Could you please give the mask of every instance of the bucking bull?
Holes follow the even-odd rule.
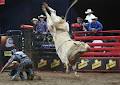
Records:
[[[67,23],[65,17],[64,19],[61,17],[56,15],[56,11],[50,7],[49,7],[47,3],[43,3],[42,8],[42,9],[45,14],[47,18],[48,29],[50,32],[53,38],[56,50],[57,53],[62,62],[65,63],[66,67],[66,72],[69,72],[69,65],[72,65],[70,66],[75,67],[75,66],[77,59],[81,56],[79,55],[85,52],[88,51],[89,47],[90,49],[89,45],[83,42],[77,41],[75,41],[71,39],[69,34],[68,32],[69,28],[69,24]],[[48,12],[49,10],[49,14]]]

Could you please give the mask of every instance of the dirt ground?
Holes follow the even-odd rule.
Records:
[[[9,77],[7,72],[3,72],[5,73],[0,74],[0,85],[120,85],[120,74],[118,73],[79,73],[80,76],[79,77],[75,77],[74,74],[75,73],[65,74],[67,73],[55,72],[39,72],[35,73],[37,74],[37,78],[36,76],[35,80],[31,81],[11,81]],[[42,80],[40,80],[39,81],[38,76],[41,76]]]

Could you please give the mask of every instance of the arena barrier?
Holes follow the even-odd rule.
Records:
[[[84,72],[88,71],[95,72],[120,72],[120,30],[109,30],[105,31],[102,31],[96,32],[103,35],[97,36],[90,36],[90,34],[95,34],[92,32],[87,31],[85,32],[81,31],[77,31],[73,32],[73,39],[78,41],[82,41],[88,43],[90,46],[90,51],[88,52],[86,52],[80,55],[80,59],[77,64],[78,71]],[[101,43],[101,42],[96,43],[92,43],[93,40],[100,40],[104,41]],[[89,35],[87,36],[81,36],[84,34]]]
[[[81,41],[88,43],[91,47],[89,52],[86,52],[80,55],[80,59],[77,62],[77,70],[81,72],[120,72],[120,30],[110,30],[106,31],[101,31],[96,33],[102,33],[102,36],[94,36],[86,35],[92,33],[93,35],[93,32],[91,32],[85,31],[87,32],[79,31],[74,31],[72,35],[74,40]],[[65,66],[61,61],[56,53],[53,41],[50,34],[38,34],[32,33],[31,29],[33,28],[30,25],[28,29],[22,29],[22,34],[21,36],[21,31],[17,30],[13,30],[9,32],[9,31],[4,35],[1,35],[0,44],[1,45],[0,50],[0,68],[2,64],[3,65],[3,60],[6,60],[6,58],[8,59],[10,54],[7,49],[3,49],[1,40],[3,41],[2,39],[6,36],[12,36],[12,37],[15,41],[16,45],[19,46],[25,50],[25,52],[31,56],[33,61],[34,61],[36,70],[53,71],[65,71]],[[102,43],[90,43],[94,40],[101,40],[104,42]],[[7,56],[9,56],[7,57],[4,56],[4,54]],[[24,27],[27,25],[23,25]],[[3,36],[3,38],[1,37]]]
[[[33,26],[29,25],[21,25],[22,33],[23,31],[23,36],[24,40],[23,41],[25,51],[28,55],[31,54],[31,57],[34,63],[35,70],[46,71],[64,71],[65,67],[64,69],[64,65],[61,61],[56,53],[56,52],[53,40],[51,34],[49,32],[43,33],[37,33],[31,32],[33,28]],[[29,39],[28,37],[29,35]]]

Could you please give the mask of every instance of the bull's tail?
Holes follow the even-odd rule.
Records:
[[[72,7],[76,4],[78,0],[74,0],[74,1],[69,7],[66,12],[65,17],[65,21],[67,18],[68,13]]]

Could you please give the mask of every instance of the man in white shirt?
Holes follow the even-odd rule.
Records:
[[[87,9],[87,11],[85,11],[85,15],[86,13],[87,15],[85,18],[86,22],[87,21],[84,25],[87,30],[88,30],[89,24],[90,23],[92,22],[92,17],[95,17],[95,15],[91,14],[94,12],[90,9]]]
[[[87,15],[85,19],[86,20],[90,23],[91,21],[92,23],[92,19],[91,18],[96,16],[92,14],[94,12],[90,9],[87,9],[87,11],[85,11],[85,15],[86,13]]]

